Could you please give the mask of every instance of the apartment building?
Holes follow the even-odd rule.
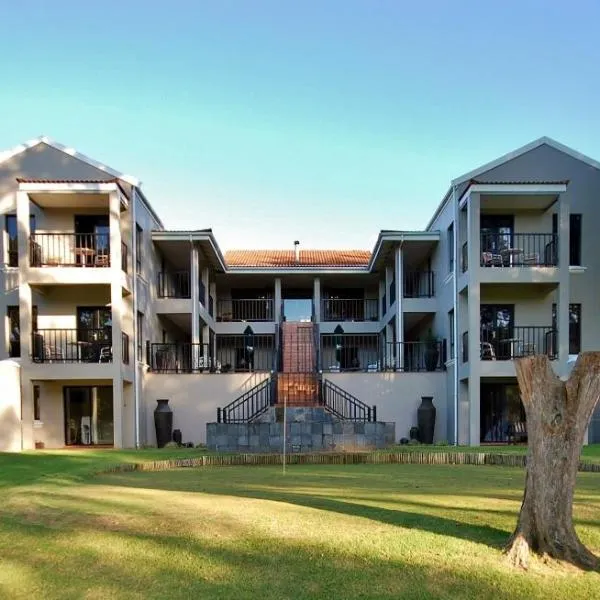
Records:
[[[139,181],[43,137],[0,155],[0,211],[4,233],[0,249],[2,296],[0,327],[0,378],[5,392],[0,399],[0,450],[90,445],[129,447],[156,443],[152,413],[158,399],[168,399],[184,441],[207,442],[207,424],[252,422],[272,406],[323,407],[338,420],[395,423],[395,438],[408,437],[422,396],[431,396],[437,409],[435,439],[461,444],[525,441],[527,428],[515,378],[514,359],[534,352],[548,355],[558,375],[566,376],[578,352],[599,347],[600,256],[594,251],[593,210],[600,197],[600,164],[545,137],[454,180],[424,231],[382,230],[372,251],[305,249],[299,242],[282,251],[221,250],[212,230],[168,231],[143,194]],[[600,441],[600,414],[597,409],[589,433],[589,441]]]

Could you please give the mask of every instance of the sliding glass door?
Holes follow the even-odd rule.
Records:
[[[113,432],[113,395],[111,386],[72,386],[64,387],[65,445],[112,445],[114,441]]]

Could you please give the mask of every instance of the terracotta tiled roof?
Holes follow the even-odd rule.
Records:
[[[118,179],[113,177],[106,179],[56,179],[34,178],[25,178],[17,177],[16,179],[18,183],[29,183],[52,184],[68,184],[72,183],[79,184],[94,184],[113,183],[118,182]]]
[[[225,261],[230,268],[301,268],[311,267],[324,268],[328,267],[339,268],[366,267],[371,257],[371,252],[367,250],[299,250],[299,262],[296,262],[294,250],[233,250],[225,253]]]

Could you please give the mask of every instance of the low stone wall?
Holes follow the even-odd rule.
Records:
[[[288,453],[300,453],[326,451],[351,451],[370,450],[384,448],[395,442],[395,424],[382,422],[360,423],[345,421],[326,422],[326,421],[307,420],[286,423],[286,448]],[[280,422],[262,422],[246,424],[214,423],[207,423],[207,445],[209,449],[224,452],[282,453],[284,441],[284,424]]]

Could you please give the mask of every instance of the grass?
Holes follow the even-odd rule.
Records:
[[[523,470],[494,467],[424,466],[408,465],[296,466],[283,477],[280,468],[263,467],[96,474],[114,463],[172,458],[200,453],[192,450],[86,451],[0,455],[0,598],[15,599],[35,597],[53,599],[143,599],[165,598],[240,599],[401,598],[588,599],[600,597],[600,573],[588,573],[535,561],[528,574],[507,567],[500,552],[516,521],[524,483]],[[600,475],[580,473],[574,510],[579,535],[592,550],[600,554]]]

